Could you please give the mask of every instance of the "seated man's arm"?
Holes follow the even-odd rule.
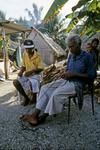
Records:
[[[33,69],[29,71],[25,72],[24,76],[25,75],[26,76],[30,76],[35,74],[39,74],[43,69],[39,68],[41,69],[38,68],[37,69]]]
[[[73,77],[86,78],[88,78],[88,74],[86,73],[83,74],[83,73],[72,72],[70,76]],[[70,74],[70,72],[67,73]]]
[[[19,74],[18,72],[18,76],[20,76],[21,77],[25,71],[26,70],[25,63],[25,53],[23,53],[22,66],[20,69]]]
[[[84,74],[80,73],[67,71],[67,72],[64,73],[61,77],[66,79],[77,78],[88,78],[88,74]]]
[[[20,76],[21,77],[25,71],[26,69],[23,65],[20,69],[19,74],[18,72],[18,76]]]
[[[94,79],[96,76],[96,71],[94,67],[93,62],[91,55],[87,55],[85,62],[86,64],[86,71],[83,73],[75,72],[67,71],[61,76],[66,79],[79,78],[90,79]]]

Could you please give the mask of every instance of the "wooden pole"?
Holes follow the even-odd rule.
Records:
[[[8,79],[8,52],[6,48],[6,41],[5,36],[5,32],[4,27],[2,31],[3,41],[3,51],[4,65],[4,69],[5,75],[5,79]]]

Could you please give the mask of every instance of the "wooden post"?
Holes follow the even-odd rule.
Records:
[[[5,75],[5,79],[8,79],[8,52],[6,48],[6,43],[5,36],[5,32],[4,27],[2,31],[3,41],[3,51],[4,65],[4,69]]]

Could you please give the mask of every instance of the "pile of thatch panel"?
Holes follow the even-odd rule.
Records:
[[[51,82],[60,78],[62,78],[60,76],[61,74],[64,70],[64,66],[60,66],[56,67],[56,65],[52,65],[48,67],[43,71],[43,83],[41,84],[45,84]]]

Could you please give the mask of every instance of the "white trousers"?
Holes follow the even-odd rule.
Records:
[[[62,112],[63,110],[63,105],[65,101],[66,100],[61,98],[63,97],[61,96],[66,95],[66,99],[68,95],[74,94],[76,93],[74,83],[72,82],[67,81],[63,79],[59,79],[61,80],[57,80],[43,86],[42,86],[38,97],[37,100],[36,108],[44,112],[44,113],[48,113],[50,115],[56,114]]]
[[[41,76],[39,75],[35,75],[30,77],[21,76],[23,77],[18,77],[17,79],[20,83],[22,86],[24,90],[27,95],[31,92],[36,93],[38,93],[40,88],[40,84]]]

